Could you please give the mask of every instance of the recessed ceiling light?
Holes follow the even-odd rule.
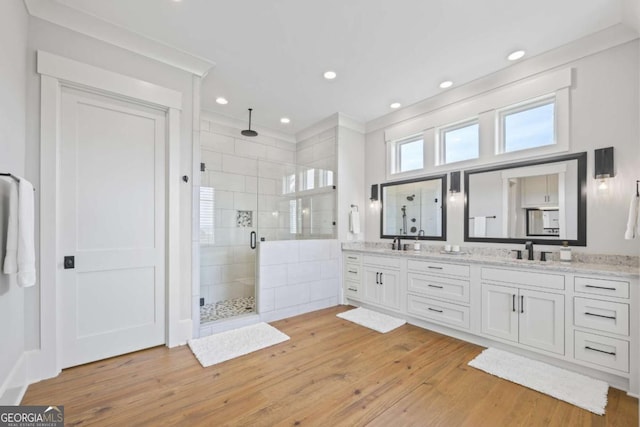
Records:
[[[523,50],[518,50],[509,54],[507,58],[508,60],[513,61],[517,60],[521,58],[525,55],[525,51]]]
[[[332,71],[326,71],[323,75],[325,79],[330,80],[332,80],[336,78],[337,76],[336,72]]]
[[[280,120],[281,123],[284,124],[288,124],[290,123],[290,119],[286,117],[282,117]]]
[[[402,107],[400,106],[402,105],[398,102],[393,102],[395,103],[390,104],[390,108],[395,109]]]
[[[439,84],[439,87],[443,89],[451,87],[453,84],[453,82],[448,80],[446,81],[444,81]]]
[[[228,100],[226,98],[222,97],[218,97],[217,99],[216,97],[216,103],[223,105],[224,105],[228,104]]]

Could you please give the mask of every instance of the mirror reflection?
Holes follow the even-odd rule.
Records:
[[[514,242],[532,240],[552,244],[558,244],[563,241],[569,241],[574,245],[581,245],[586,239],[586,225],[580,219],[586,210],[586,199],[584,195],[584,189],[586,185],[586,154],[559,157],[542,161],[515,164],[474,171],[465,172],[466,213],[465,241],[491,241]]]
[[[443,197],[446,187],[446,175],[415,180],[381,184],[382,203],[381,238],[402,236],[427,240],[445,240],[446,202]]]

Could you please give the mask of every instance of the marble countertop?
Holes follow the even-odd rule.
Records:
[[[351,244],[345,243],[341,249],[370,254],[396,256],[417,259],[452,262],[463,262],[511,268],[525,267],[532,270],[553,271],[567,273],[597,274],[627,278],[639,278],[640,270],[637,265],[629,265],[622,263],[615,264],[587,262],[563,262],[552,260],[544,262],[540,261],[518,260],[513,258],[513,254],[508,250],[500,250],[498,255],[486,255],[468,252],[452,253],[443,253],[431,250],[416,251],[410,250],[402,251],[376,246],[370,246],[360,243]]]

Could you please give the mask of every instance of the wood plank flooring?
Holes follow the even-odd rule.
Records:
[[[466,365],[484,348],[409,325],[385,334],[380,334],[336,317],[337,313],[351,308],[342,306],[319,311],[271,323],[291,337],[290,341],[208,368],[202,368],[187,346],[173,349],[158,347],[64,370],[59,376],[30,386],[22,402],[26,405],[64,405],[66,425],[188,426],[199,425],[222,426],[343,426],[638,426],[638,401],[615,389],[609,389],[607,415],[599,416],[539,393],[479,371]]]

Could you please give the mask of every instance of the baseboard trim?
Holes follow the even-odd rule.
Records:
[[[18,405],[20,402],[28,384],[27,385],[26,364],[26,356],[24,351],[18,359],[10,371],[5,381],[0,386],[0,405]]]

